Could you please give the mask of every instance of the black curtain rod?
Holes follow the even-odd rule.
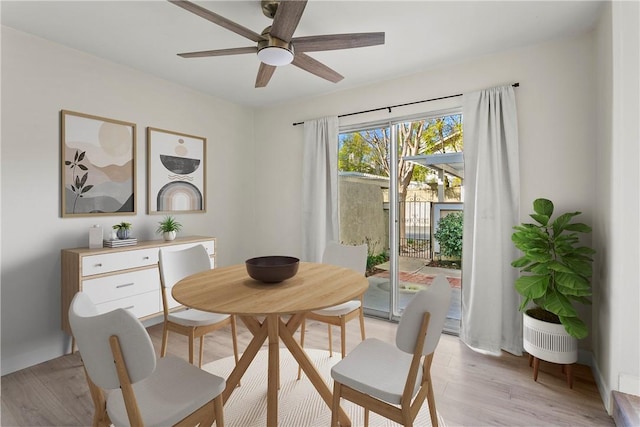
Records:
[[[391,109],[394,108],[412,105],[422,103],[429,102],[451,98],[462,96],[464,94],[457,94],[435,98],[424,100],[411,102],[384,107],[377,108],[355,112],[346,114],[338,115],[338,118],[378,111],[387,110],[391,113]],[[293,123],[293,126],[304,124],[304,120],[303,122],[299,122]],[[517,82],[511,85],[515,88],[519,87],[519,83]]]

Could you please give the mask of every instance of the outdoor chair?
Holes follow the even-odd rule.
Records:
[[[151,339],[141,322],[127,310],[121,308],[99,315],[96,307],[85,293],[78,291],[71,303],[69,311],[69,322],[80,352],[95,409],[93,426],[171,426],[211,426],[215,420],[217,427],[223,427],[223,408],[222,393],[226,385],[224,379],[193,366],[182,359],[171,356],[157,360]]]
[[[368,426],[369,410],[373,411],[404,426],[412,426],[415,419],[425,399],[427,398],[432,427],[438,427],[438,421],[430,371],[434,353],[442,332],[451,297],[451,290],[448,280],[442,275],[438,275],[430,286],[415,295],[403,313],[396,332],[395,345],[376,339],[366,339],[332,368],[331,373],[334,383],[331,427],[338,427],[338,414],[341,397],[365,408],[365,426]]]
[[[202,367],[204,343],[204,335],[227,325],[231,326],[233,348],[236,364],[238,360],[238,353],[235,317],[231,315],[211,313],[183,307],[176,311],[170,311],[167,293],[180,280],[190,275],[211,269],[211,261],[205,248],[201,244],[182,250],[159,249],[159,266],[164,318],[163,335],[161,349],[161,357],[165,357],[169,330],[187,336],[189,340],[189,362],[194,363],[194,338],[200,338],[199,359],[199,367]]]

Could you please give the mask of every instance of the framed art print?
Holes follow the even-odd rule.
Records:
[[[65,110],[61,110],[61,217],[73,217],[103,215],[134,215],[136,211],[136,200],[135,196],[136,180],[135,154],[136,150],[136,124]]]
[[[148,208],[148,213],[191,212],[206,212],[205,188],[206,178],[206,138],[149,127],[147,127],[147,166],[148,178],[147,182]]]

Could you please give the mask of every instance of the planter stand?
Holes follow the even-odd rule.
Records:
[[[561,324],[557,324],[541,321],[530,316],[525,312],[523,315],[523,342],[524,348],[529,354],[529,366],[533,366],[534,371],[533,374],[534,381],[537,381],[540,360],[544,360],[552,363],[562,364],[562,371],[566,376],[569,387],[573,388],[573,371],[572,366],[577,360],[578,353],[577,344],[577,339],[569,335]]]

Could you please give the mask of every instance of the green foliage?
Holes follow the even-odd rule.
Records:
[[[534,213],[530,215],[538,224],[525,223],[514,227],[515,231],[512,235],[512,240],[517,248],[525,254],[510,264],[526,274],[518,278],[515,283],[515,289],[524,297],[519,310],[525,310],[530,302],[558,316],[559,320],[570,335],[580,339],[588,336],[588,329],[573,306],[572,301],[590,305],[592,265],[594,250],[580,244],[578,233],[590,233],[592,228],[585,224],[571,221],[582,212],[567,212],[552,219],[554,205],[550,200],[539,198],[533,202]]]
[[[112,226],[113,229],[118,230],[122,229],[123,230],[128,230],[131,228],[132,224],[127,222],[122,222],[118,224]]]
[[[173,216],[167,215],[163,220],[159,222],[159,225],[156,231],[157,233],[161,234],[165,232],[180,231],[182,224],[177,221]]]
[[[380,253],[376,255],[370,254],[368,254],[367,259],[367,264],[366,268],[368,272],[370,270],[374,267],[380,264],[387,262],[389,259],[388,255],[385,253]]]
[[[452,212],[440,219],[438,223],[438,228],[434,235],[440,246],[440,254],[448,257],[461,258],[462,254],[463,219],[463,212]]]

